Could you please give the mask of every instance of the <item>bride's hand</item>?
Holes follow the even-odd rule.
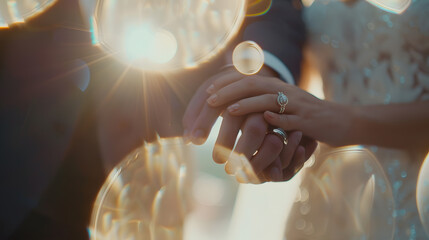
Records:
[[[227,109],[231,115],[239,116],[251,113],[260,112],[264,112],[264,117],[269,124],[282,128],[287,131],[296,130],[301,131],[306,135],[320,141],[337,146],[350,144],[343,140],[348,139],[346,134],[351,134],[353,108],[348,107],[319,99],[305,91],[293,85],[282,82],[275,78],[264,77],[260,76],[249,76],[239,80],[233,79],[224,79],[214,82],[206,91],[212,95],[206,100],[210,105],[215,107],[225,105],[229,105]],[[278,92],[283,92],[288,98],[288,103],[283,114],[278,114],[280,107],[277,102]]]

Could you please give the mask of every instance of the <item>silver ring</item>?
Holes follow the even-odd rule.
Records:
[[[284,113],[286,105],[288,104],[288,99],[286,95],[282,92],[278,92],[277,103],[280,107],[280,109],[279,114],[280,114]]]
[[[281,128],[275,128],[271,130],[270,133],[272,133],[280,138],[284,144],[287,144],[287,137],[288,137],[286,132]]]

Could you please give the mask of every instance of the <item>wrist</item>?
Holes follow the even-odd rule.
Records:
[[[364,112],[362,106],[347,106],[347,108],[349,112],[350,120],[350,125],[349,127],[348,138],[350,140],[347,145],[364,144],[365,134],[368,130],[368,122],[365,117],[365,110]]]
[[[359,115],[359,110],[353,106],[345,105],[337,103],[329,102],[329,108],[331,113],[330,120],[331,124],[328,124],[333,127],[330,131],[333,136],[331,140],[331,144],[335,146],[340,146],[353,145],[358,143],[359,134],[362,131],[360,126],[361,126]]]

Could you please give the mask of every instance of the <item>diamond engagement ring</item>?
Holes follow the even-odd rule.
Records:
[[[277,102],[280,107],[280,109],[279,114],[280,114],[284,113],[286,105],[288,104],[288,99],[286,95],[282,92],[278,92]]]
[[[284,144],[287,144],[287,133],[281,128],[276,128],[272,129],[269,133],[271,133],[277,136],[281,139]]]

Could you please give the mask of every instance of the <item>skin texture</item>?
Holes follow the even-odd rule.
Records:
[[[303,164],[311,155],[314,151],[317,145],[315,141],[306,137],[302,137],[302,133],[298,131],[289,133],[289,144],[285,145],[279,137],[273,134],[268,133],[270,126],[265,120],[262,112],[247,115],[243,114],[239,116],[234,115],[227,111],[224,111],[227,105],[221,104],[213,107],[206,101],[211,94],[206,89],[215,82],[219,81],[228,83],[245,77],[234,69],[230,68],[222,71],[209,79],[199,88],[189,104],[183,119],[184,133],[184,137],[186,141],[196,144],[200,144],[204,143],[208,136],[212,127],[218,116],[222,114],[223,120],[217,141],[213,151],[213,158],[215,162],[221,164],[226,163],[225,168],[227,172],[231,167],[228,161],[230,154],[233,149],[235,154],[243,155],[249,160],[254,172],[262,182],[269,181],[282,181],[289,180],[301,168]],[[273,75],[268,68],[258,74]],[[234,148],[240,129],[242,134]],[[276,81],[281,82],[281,80],[276,79]]]
[[[264,112],[264,118],[269,124],[280,127],[288,131],[300,131],[307,136],[334,146],[341,146],[355,144],[368,144],[396,148],[417,148],[427,150],[429,139],[429,101],[425,101],[410,103],[367,106],[351,106],[318,99],[307,92],[295,86],[280,82],[273,78],[256,76],[239,79],[218,79],[206,90],[212,94],[207,100],[208,104],[214,107],[228,105],[227,110],[232,116],[240,116],[253,113]],[[289,99],[284,114],[277,114],[280,108],[276,101],[278,91],[284,92]]]

